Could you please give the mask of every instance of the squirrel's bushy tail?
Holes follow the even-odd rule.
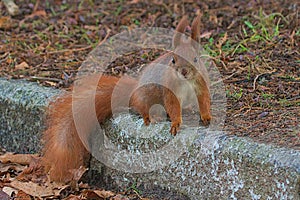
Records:
[[[97,124],[96,123],[102,122],[112,115],[111,103],[111,99],[114,89],[120,78],[112,76],[102,76],[99,80],[99,75],[93,75],[80,80],[84,85],[77,87],[76,92],[64,94],[51,104],[47,118],[47,128],[44,133],[43,138],[44,142],[43,161],[46,171],[49,171],[51,181],[66,182],[72,179],[72,175],[69,170],[76,169],[85,164],[85,159],[89,155],[86,147],[83,143],[87,144],[88,139],[91,132]],[[129,78],[122,78],[121,90],[117,90],[128,94],[128,90],[132,90],[138,82],[136,80]],[[80,122],[80,127],[76,126],[76,120],[83,120],[84,123]],[[123,94],[118,94],[121,100]],[[78,130],[81,132],[79,137]],[[94,101],[90,99],[94,97]],[[94,116],[96,112],[97,118]]]

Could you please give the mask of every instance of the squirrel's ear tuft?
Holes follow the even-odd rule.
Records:
[[[197,42],[201,41],[200,40],[200,26],[202,14],[200,12],[194,19],[192,23],[192,27],[191,28],[192,32],[191,34],[191,38]]]
[[[179,45],[181,41],[181,37],[184,32],[185,32],[185,28],[188,26],[188,22],[187,15],[185,15],[180,21],[177,26],[176,29],[173,39],[173,45],[175,48]]]

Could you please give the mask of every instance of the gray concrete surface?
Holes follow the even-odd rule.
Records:
[[[0,79],[0,146],[8,151],[20,153],[32,153],[37,152],[41,149],[40,140],[41,132],[43,128],[43,119],[45,115],[45,109],[52,98],[59,93],[59,91],[51,88],[41,87],[37,84],[19,80],[13,80],[9,81],[4,79]]]

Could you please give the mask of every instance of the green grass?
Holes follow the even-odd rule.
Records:
[[[138,26],[140,26],[140,21],[136,19],[132,19],[133,23]]]
[[[261,95],[263,99],[268,100],[272,99],[276,96],[274,94],[264,93],[261,94]]]
[[[132,190],[134,191],[139,195],[143,194],[142,193],[137,187],[137,182],[134,182],[131,186],[127,188],[127,191]]]
[[[115,11],[114,10],[114,15],[117,16],[122,12],[123,8],[121,5],[120,6],[119,5]]]
[[[279,104],[284,107],[288,107],[293,105],[291,102],[286,99],[279,99]]]
[[[227,97],[232,99],[236,101],[240,100],[243,95],[243,90],[241,87],[239,90],[235,90],[231,91],[232,90],[226,90],[226,95]]]
[[[223,57],[228,55],[233,56],[236,54],[241,54],[246,53],[250,51],[249,46],[251,44],[256,44],[262,42],[267,43],[274,43],[274,39],[280,35],[280,29],[283,25],[288,23],[284,16],[280,13],[273,13],[268,15],[264,12],[262,7],[257,14],[258,15],[248,16],[243,18],[242,23],[242,38],[235,36],[236,38],[226,37],[226,41],[221,40],[224,39],[224,33],[220,34],[214,38],[213,37],[209,38],[207,43],[204,45],[204,49],[208,52],[210,56],[214,57],[218,57],[222,53]],[[222,42],[221,49],[218,49],[218,42],[222,41]],[[296,35],[300,35],[300,30],[296,31]]]
[[[296,79],[297,78],[291,75],[286,75],[282,78],[292,81],[295,81]]]
[[[268,42],[272,41],[275,37],[279,35],[280,31],[280,27],[284,26],[283,25],[282,23],[289,23],[281,13],[273,13],[268,15],[264,12],[262,8],[260,8],[258,15],[250,19],[250,18],[244,20],[244,23],[245,27],[243,27],[243,33],[245,37],[248,37],[248,40],[251,42],[263,41]]]

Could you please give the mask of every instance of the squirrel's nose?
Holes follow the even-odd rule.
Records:
[[[188,71],[187,69],[183,68],[181,72],[182,75],[185,76],[187,75]]]

